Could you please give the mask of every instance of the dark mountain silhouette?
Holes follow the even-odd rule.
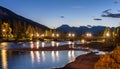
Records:
[[[81,35],[82,34],[86,34],[84,33],[90,32],[94,34],[97,34],[105,30],[106,26],[93,26],[89,27],[87,26],[73,27],[69,27],[71,26],[64,24],[66,25],[63,25],[57,28],[57,30],[59,30],[67,32],[74,32]],[[112,31],[114,28],[111,28]]]
[[[14,21],[15,22],[18,23],[18,22],[22,23],[26,23],[28,25],[35,26],[33,27],[38,27],[43,30],[48,29],[49,29],[49,28],[43,25],[33,21],[29,19],[28,19],[16,14],[10,10],[5,8],[1,6],[0,7],[0,21],[1,23],[6,22],[7,22],[12,25]]]

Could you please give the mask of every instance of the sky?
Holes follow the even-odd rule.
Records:
[[[108,12],[116,14],[120,13],[120,0],[0,0],[0,6],[2,6],[11,10],[17,14],[21,15],[22,16],[32,20],[39,23],[47,26],[51,28],[56,28],[62,25],[63,24],[67,24],[71,26],[75,26],[77,27],[81,26],[85,26],[89,25],[94,26],[100,25],[105,26],[116,27],[120,25],[120,17],[116,18],[116,17],[104,17],[100,16],[106,13],[103,13],[103,11],[108,10],[107,12]]]

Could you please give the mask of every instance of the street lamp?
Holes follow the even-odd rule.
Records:
[[[110,37],[110,33],[106,33],[106,37]]]
[[[57,32],[56,37],[59,37],[59,34]]]
[[[83,38],[81,41],[84,45],[85,41]]]
[[[88,37],[92,37],[92,34],[90,33],[86,33],[87,38]]]
[[[39,34],[37,32],[36,36],[39,37]]]
[[[1,31],[5,32],[7,30],[4,29]]]
[[[46,35],[42,34],[41,37],[44,37]]]
[[[71,37],[75,37],[75,34],[73,32],[71,35],[73,36]]]
[[[71,33],[70,34],[69,32],[68,37],[71,37]]]
[[[53,33],[52,36],[53,37],[56,35]]]

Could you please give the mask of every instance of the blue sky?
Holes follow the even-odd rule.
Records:
[[[117,11],[120,10],[120,0],[0,0],[0,6],[6,7],[7,8],[18,14],[23,16],[34,21],[38,22],[51,28],[55,28],[62,25],[63,24],[67,24],[71,26],[75,26],[80,27],[78,26],[95,25],[100,25],[114,27],[119,26],[120,22],[120,18],[101,17],[103,11],[109,9],[113,9],[109,11],[113,13],[120,13],[120,12]],[[103,20],[93,20],[95,18],[99,18]],[[62,19],[61,16],[64,16]]]

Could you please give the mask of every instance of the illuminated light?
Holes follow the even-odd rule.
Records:
[[[69,48],[71,48],[72,43],[73,42],[69,41],[68,40]]]
[[[41,37],[44,37],[46,35],[42,34]]]
[[[52,60],[54,63],[55,61],[55,52],[53,51],[51,52]]]
[[[70,41],[68,41],[68,44],[71,45],[73,43]]]
[[[83,38],[81,41],[84,45],[85,41]]]
[[[73,50],[72,51],[72,56],[75,60],[75,54]]]
[[[33,34],[30,35],[33,36]]]
[[[55,37],[55,34],[53,32],[52,37]]]
[[[92,37],[92,34],[90,33],[86,33],[87,38],[88,37]]]
[[[34,52],[32,51],[30,51],[31,60],[34,65],[34,60],[35,62],[34,57]]]
[[[107,35],[105,36],[110,37],[110,34],[108,33],[105,34]]]
[[[6,30],[4,29],[1,31],[6,32]]]
[[[39,37],[39,36],[38,32],[36,36]]]
[[[42,55],[42,59],[44,63],[46,59],[45,56],[45,52],[43,51],[41,53]]]
[[[34,45],[33,47],[33,42],[30,42],[30,48],[33,49]]]
[[[55,41],[52,41],[51,43],[53,48],[55,45]]]
[[[59,37],[59,34],[57,32],[56,36]]]
[[[36,55],[37,61],[40,62],[40,55],[39,51],[35,51]]]
[[[72,37],[75,37],[75,34],[73,32]]]
[[[75,60],[75,56],[74,51],[68,51],[68,56],[69,62],[71,62]]]
[[[8,46],[8,43],[7,42],[4,42],[0,43],[1,46]]]
[[[39,41],[37,41],[36,44],[37,49],[39,49]]]
[[[105,39],[103,39],[102,42],[105,42]]]
[[[70,33],[69,32],[68,37],[71,37],[72,34]]]
[[[42,42],[42,46],[44,49],[45,45],[45,42]]]
[[[56,44],[57,48],[59,46],[59,42],[57,42]]]
[[[8,68],[7,64],[8,66],[7,61],[7,55],[6,50],[1,50],[2,63],[2,69],[8,69],[7,66]]]
[[[59,60],[59,51],[56,51],[56,58],[58,62]]]
[[[76,43],[72,42],[72,48],[74,48],[74,44]]]

